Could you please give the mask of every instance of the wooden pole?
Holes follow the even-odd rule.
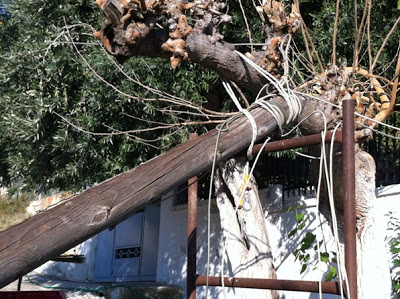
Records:
[[[212,164],[216,141],[218,133],[216,129],[175,148],[137,167],[105,181],[98,185],[51,209],[34,216],[0,233],[0,288],[16,280],[44,263],[102,231],[119,223],[141,210],[174,187],[199,173],[209,170]],[[228,130],[221,133],[217,154],[217,161],[221,162],[246,148],[251,143],[252,129],[246,117],[243,116],[229,124]],[[277,129],[277,125],[273,117],[262,108],[257,108],[251,111],[258,128],[257,139],[269,135]],[[273,101],[281,107],[282,113],[287,114],[289,110],[285,101],[279,97]]]

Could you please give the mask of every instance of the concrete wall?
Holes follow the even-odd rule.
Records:
[[[186,266],[187,214],[187,205],[177,206],[173,206],[174,197],[169,194],[164,198],[170,197],[161,203],[160,225],[158,258],[157,281],[181,286],[184,290],[184,298],[186,298]],[[198,266],[197,264],[197,273],[201,275],[206,275],[207,253],[207,202],[200,202],[198,209],[197,251]],[[211,214],[211,248],[210,275],[219,275],[220,271],[221,245],[221,232],[219,216],[216,212],[216,207],[213,203],[213,211]],[[201,299],[204,295],[204,288],[196,288]],[[216,298],[217,290],[212,290],[209,297]]]

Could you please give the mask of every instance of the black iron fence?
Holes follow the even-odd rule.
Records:
[[[254,174],[260,189],[275,184],[282,184],[285,191],[289,191],[299,195],[313,189],[310,176],[310,167],[311,159],[291,153],[292,154],[277,154],[262,156],[258,163]],[[385,186],[400,183],[400,134],[397,130],[382,126],[378,129],[387,135],[374,134],[374,139],[363,145],[364,149],[372,155],[376,163],[376,187]],[[203,199],[208,197],[209,183],[209,175],[207,175],[200,180],[199,189],[199,196]],[[175,203],[176,205],[187,203],[187,192],[185,192],[188,184],[184,184],[178,187],[180,191]],[[390,123],[397,127],[400,127],[400,118],[396,112],[390,116]],[[395,136],[398,140],[389,136]]]
[[[264,179],[257,180],[261,187],[266,187],[271,184],[282,184],[286,190],[295,190],[299,189],[304,191],[312,188],[310,180],[310,159],[301,156],[285,157],[277,157],[269,156],[264,158],[258,174]],[[363,145],[364,149],[372,155],[376,163],[376,187],[385,186],[400,183],[400,134],[397,130],[386,127],[382,127],[378,129],[387,135],[374,134],[374,139]],[[396,113],[390,116],[390,123],[397,127],[400,127],[400,118]]]
[[[376,164],[376,187],[400,183],[400,140],[390,137],[391,135],[399,139],[400,135],[397,130],[382,126],[379,129],[383,132],[389,136],[386,136],[379,134],[375,134],[374,139],[369,142],[365,145],[365,150],[369,152],[374,157]],[[397,127],[400,125],[400,116],[395,112],[390,117],[390,123]]]

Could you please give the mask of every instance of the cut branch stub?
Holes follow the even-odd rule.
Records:
[[[170,59],[171,65],[172,68],[176,68],[182,61],[188,59],[188,55],[186,51],[186,44],[185,39],[192,31],[192,27],[189,26],[187,22],[186,16],[180,15],[177,24],[174,19],[170,19],[169,30],[170,30],[169,35],[170,38],[162,45],[162,50],[173,53]]]
[[[284,4],[278,1],[272,0],[268,0],[261,6],[257,7],[257,10],[265,24],[264,29],[266,36],[265,42],[267,49],[261,61],[260,66],[277,77],[279,77],[282,57],[280,49],[281,46],[285,46],[288,40],[285,36],[297,33],[300,29],[301,25],[301,18],[298,7],[293,4],[291,13],[287,16],[285,12]]]
[[[193,28],[187,23],[186,13],[190,15],[195,21],[194,26],[197,32],[212,36],[214,41],[221,40],[222,38],[215,29],[217,23],[229,22],[231,18],[222,12],[226,7],[225,3],[215,2],[209,1],[205,2],[199,1],[191,3],[185,3],[179,0],[160,0],[156,1],[134,0],[97,0],[96,3],[104,12],[105,16],[101,30],[101,33],[95,33],[95,37],[101,38],[104,45],[108,52],[116,56],[128,58],[130,54],[139,52],[132,47],[137,47],[151,35],[156,26],[168,31],[168,38],[163,41],[160,47],[157,42],[153,46],[159,48],[151,52],[159,51],[159,56],[169,56],[171,61],[171,65],[174,69],[181,61],[189,59],[186,50],[186,37],[193,32]]]
[[[227,9],[226,4],[218,0],[203,0],[187,3],[177,0],[96,0],[97,5],[104,11],[104,18],[100,34],[96,31],[95,36],[101,39],[108,52],[123,61],[133,56],[141,55],[153,57],[170,57],[171,65],[174,69],[183,61],[193,59],[187,50],[188,38],[193,34],[205,36],[213,44],[223,41],[224,37],[218,32],[218,26],[223,23],[231,22],[232,18],[226,14]],[[296,33],[300,27],[299,15],[296,6],[292,6],[292,13],[286,17],[283,4],[277,1],[268,1],[264,6],[258,8],[260,14],[265,21],[266,45],[266,50],[254,52],[254,61],[275,75],[279,76],[282,58],[279,49],[282,43],[287,42],[286,35]],[[214,70],[219,62],[213,62],[209,67]],[[193,21],[188,25],[187,17]],[[261,88],[265,83],[265,81],[257,88]]]

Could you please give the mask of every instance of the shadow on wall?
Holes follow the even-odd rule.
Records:
[[[312,192],[307,192],[303,195],[287,196],[283,197],[282,186],[277,185],[260,191],[260,197],[266,218],[266,223],[274,259],[274,263],[277,273],[278,279],[305,280],[312,280],[317,281],[324,278],[329,271],[328,265],[325,263],[318,264],[318,256],[317,251],[312,247],[317,244],[315,240],[311,247],[305,252],[311,255],[309,261],[305,263],[301,263],[294,255],[295,250],[300,248],[302,244],[302,240],[308,232],[317,235],[317,241],[324,240],[321,246],[321,252],[328,252],[332,258],[332,251],[336,251],[334,248],[334,241],[330,227],[325,218],[321,214],[321,225],[322,237],[317,230],[317,226],[319,222],[317,218],[316,199]],[[281,291],[281,296],[286,299],[319,298],[319,293],[314,293]],[[296,218],[296,214],[304,214],[305,223],[304,227],[298,230],[294,235],[290,236],[291,232],[298,227],[299,223]],[[340,296],[324,294],[322,298],[340,298]],[[305,271],[301,274],[303,264],[307,264]],[[287,195],[294,194],[290,191]],[[289,207],[291,207],[290,211],[288,212]]]
[[[181,286],[184,291],[183,298],[186,298],[186,292],[187,252],[187,208],[173,207],[173,197],[166,200],[161,203],[159,246],[158,259],[157,281]],[[199,205],[198,210],[197,249],[197,274],[206,275],[207,253],[207,205]],[[211,213],[211,243],[210,266],[210,275],[220,275],[221,237],[219,215],[216,213]],[[218,298],[219,290],[216,288],[210,290],[210,298]],[[197,292],[199,298],[204,298],[204,288],[198,287]]]
[[[305,272],[300,274],[302,264],[293,256],[293,251],[299,247],[301,240],[307,232],[315,232],[316,226],[316,215],[315,198],[287,198],[284,205],[282,197],[276,199],[276,194],[263,190],[260,195],[266,217],[266,223],[278,278],[282,279],[317,280],[323,278],[327,271],[327,267],[322,267],[322,273],[319,269],[313,270],[314,266],[309,266]],[[186,261],[187,207],[173,207],[174,200],[171,198],[162,202],[161,210],[157,281],[180,285],[184,290],[184,299],[186,296]],[[197,258],[197,274],[206,275],[207,271],[207,204],[200,203],[198,209]],[[214,212],[211,217],[210,276],[221,276],[222,237],[219,214]],[[290,232],[295,228],[297,223],[294,210],[287,214],[287,207],[290,205],[296,206],[301,205],[305,207],[297,211],[304,213],[308,219],[304,228],[292,238],[288,237]],[[281,298],[297,298],[319,298],[319,294],[314,294],[298,292],[281,292]],[[329,251],[333,246],[333,241],[329,227],[324,219],[323,230],[326,248],[322,251]],[[222,287],[209,287],[209,298],[224,298]],[[228,262],[224,268],[224,276],[234,276]],[[197,294],[199,298],[205,298],[205,287],[197,287]],[[231,288],[224,288],[228,296],[234,297],[236,291]],[[317,253],[310,252],[310,260],[317,261]],[[324,295],[324,298],[339,298],[334,295]]]

